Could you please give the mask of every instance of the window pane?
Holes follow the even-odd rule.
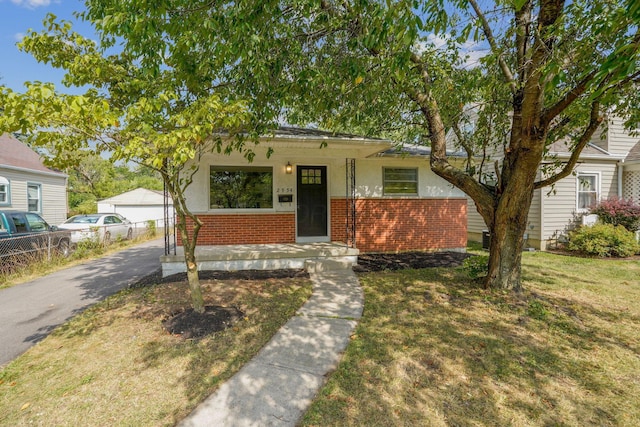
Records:
[[[579,179],[579,184],[580,182],[579,188],[580,186],[579,191],[594,191],[595,189],[595,176],[580,176]]]
[[[246,209],[269,208],[273,208],[273,177],[272,168],[268,167],[216,167],[212,166],[210,169],[210,208],[214,209],[221,208],[235,208]]]
[[[40,212],[40,185],[29,184],[27,188],[28,207],[28,211],[33,212]]]
[[[417,168],[384,168],[384,186],[383,190],[384,194],[418,195]]]
[[[578,192],[577,209],[587,209],[591,207],[596,204],[598,199],[597,188],[597,175],[578,175]]]
[[[3,203],[7,201],[7,186],[4,184],[0,184],[0,203]]]

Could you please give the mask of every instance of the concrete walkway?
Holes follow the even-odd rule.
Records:
[[[203,426],[295,426],[314,398],[326,379],[326,375],[336,368],[347,345],[363,309],[363,292],[349,263],[330,261],[308,261],[307,266],[313,285],[313,294],[293,318],[288,321],[259,353],[234,376],[197,407],[195,411],[180,423],[180,427]]]

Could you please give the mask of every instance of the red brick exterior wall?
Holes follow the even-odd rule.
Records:
[[[467,204],[465,199],[361,199],[356,201],[356,247],[362,252],[390,252],[414,250],[432,251],[467,247]],[[266,244],[271,243],[295,243],[295,213],[287,213],[210,215],[204,214],[198,215],[205,225],[199,230],[198,245]],[[331,199],[331,241],[346,241],[346,206],[344,198]]]
[[[356,201],[356,247],[362,252],[389,252],[415,250],[432,251],[467,247],[467,204],[465,199],[361,199]],[[345,241],[345,199],[332,199],[332,241]]]
[[[222,245],[245,244],[290,243],[295,243],[295,213],[281,213],[273,214],[256,214],[212,215],[201,214],[197,216],[204,222],[198,236],[198,245]],[[180,238],[178,244],[181,245]]]

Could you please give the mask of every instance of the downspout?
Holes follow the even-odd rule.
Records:
[[[624,159],[618,161],[617,168],[617,176],[618,180],[617,182],[618,198],[623,198],[623,177]]]

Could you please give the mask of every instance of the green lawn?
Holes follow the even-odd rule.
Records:
[[[462,269],[434,269],[366,274],[360,276],[365,292],[365,311],[342,361],[302,421],[303,425],[328,426],[461,426],[640,425],[640,262],[588,259],[541,253],[524,253],[524,295],[486,291],[472,284]],[[67,323],[0,372],[0,425],[173,425],[249,360],[310,295],[310,283],[303,279],[272,279],[264,281],[205,281],[207,303],[241,307],[247,317],[232,328],[200,341],[189,341],[164,333],[160,321],[189,303],[186,283],[177,283],[121,292]]]
[[[586,259],[542,253],[524,253],[524,283],[527,291],[521,296],[479,289],[471,285],[461,270],[420,270],[361,275],[366,300],[364,315],[341,364],[304,418],[303,425],[330,426],[412,426],[487,425],[542,426],[559,425],[576,426],[597,425],[640,426],[640,262]]]

